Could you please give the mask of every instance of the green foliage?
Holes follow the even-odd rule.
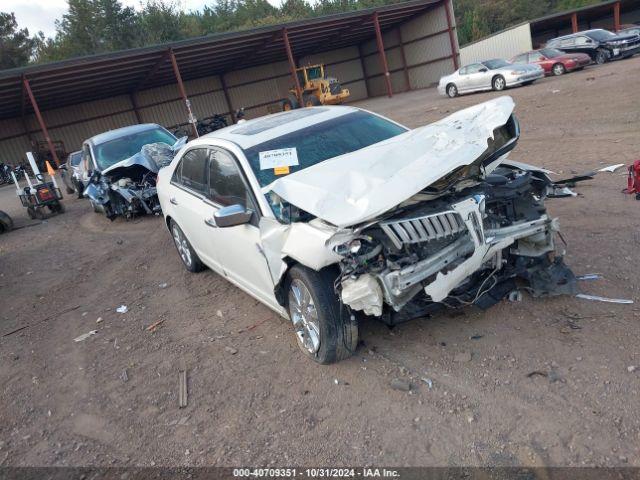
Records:
[[[0,69],[6,69],[18,67],[26,64],[29,60],[36,41],[29,37],[29,33],[27,29],[18,29],[14,13],[6,13],[0,12]]]
[[[141,0],[140,10],[122,6],[121,0],[68,0],[68,10],[56,24],[56,36],[47,39],[41,32],[30,38],[27,29],[19,30],[13,14],[0,12],[0,69],[24,65],[29,62],[43,62],[156,44],[216,33],[268,25],[316,16],[333,14],[401,2],[403,0],[283,0],[279,7],[275,7],[266,0],[212,0],[200,11],[183,12],[179,0]],[[464,44],[523,21],[556,12],[596,3],[604,0],[453,0],[460,44]]]
[[[461,45],[474,41],[518,23],[554,13],[577,8],[601,2],[605,0],[454,0],[454,8],[458,30],[458,38]]]

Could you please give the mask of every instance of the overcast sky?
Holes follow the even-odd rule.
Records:
[[[0,5],[0,10],[7,12],[14,12],[20,28],[28,28],[31,36],[41,30],[47,36],[53,36],[55,33],[55,20],[60,19],[67,9],[67,0],[1,0]],[[184,10],[199,10],[206,4],[215,3],[211,0],[177,0],[178,4],[182,5]],[[125,5],[140,8],[140,0],[119,0]],[[274,5],[279,5],[282,0],[267,0]]]

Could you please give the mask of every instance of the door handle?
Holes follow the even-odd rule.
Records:
[[[214,218],[209,218],[211,219],[206,219],[205,218],[204,223],[210,227],[214,228],[218,228]]]
[[[173,197],[169,199],[170,203],[174,205],[178,205],[178,203],[176,199],[174,198],[176,197]]]

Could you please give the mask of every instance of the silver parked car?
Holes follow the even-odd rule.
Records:
[[[501,91],[508,87],[531,84],[536,80],[544,77],[544,71],[540,66],[531,64],[525,65],[514,65],[502,59],[494,59],[478,63],[474,63],[463,67],[452,74],[441,78],[438,87],[438,92],[442,95],[446,95],[452,98],[460,94],[488,90]]]

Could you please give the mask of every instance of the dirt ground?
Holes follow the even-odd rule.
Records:
[[[603,304],[570,297],[503,302],[485,313],[476,309],[414,321],[391,330],[373,321],[360,326],[362,344],[353,358],[331,366],[314,365],[300,354],[289,324],[213,272],[186,273],[160,218],[112,222],[92,212],[86,200],[66,198],[67,213],[44,222],[29,221],[10,187],[0,188],[0,208],[11,213],[20,229],[0,237],[0,336],[27,324],[28,328],[0,338],[0,465],[107,465],[334,466],[357,465],[450,466],[455,465],[640,466],[640,279],[637,250],[640,246],[640,203],[621,192],[627,181],[622,171],[601,174],[578,188],[580,197],[548,201],[552,214],[560,217],[569,263],[577,274],[602,273],[604,279],[580,283],[584,292],[637,301],[634,305]],[[508,91],[516,102],[523,135],[511,158],[549,168],[561,176],[640,158],[640,56]],[[453,111],[495,97],[496,93],[474,94],[449,101],[430,89],[357,103],[413,127],[434,121]],[[188,369],[188,407],[178,409],[178,371]],[[392,390],[389,382],[398,377],[412,381],[413,391]],[[73,338],[92,330],[98,333],[80,343]],[[154,334],[144,328],[163,319]],[[129,307],[126,314],[115,313],[120,304]]]

